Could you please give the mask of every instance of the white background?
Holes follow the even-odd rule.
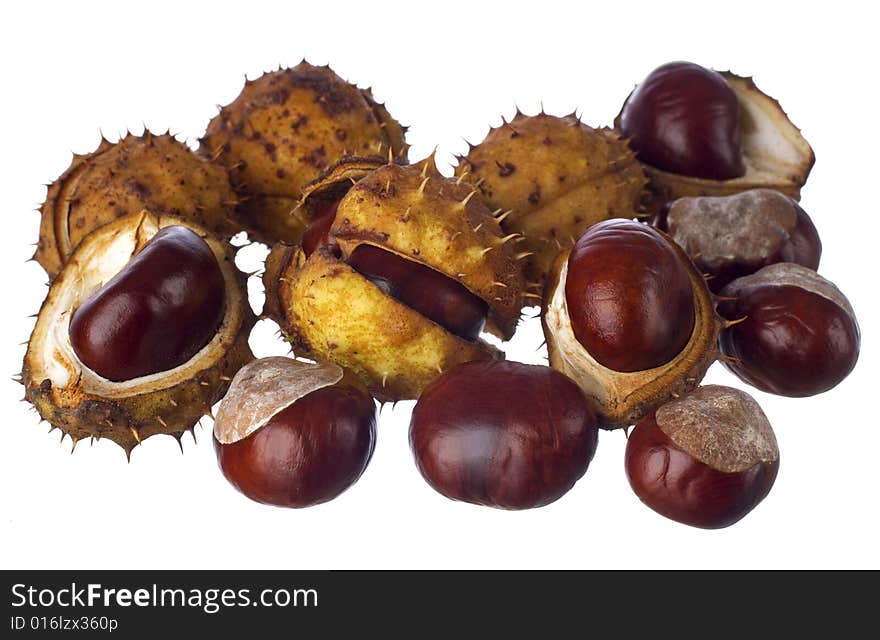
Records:
[[[320,2],[268,5],[250,0],[229,5],[151,2],[143,6],[16,3],[4,9],[0,38],[2,74],[0,176],[3,229],[0,364],[8,374],[0,383],[0,566],[7,568],[321,568],[880,567],[878,497],[878,369],[877,200],[878,108],[876,19],[863,14],[862,3],[837,2],[827,13],[805,3],[738,2],[717,13],[705,2],[691,3],[464,3]],[[220,105],[235,99],[243,81],[273,67],[296,64],[304,56],[316,64],[330,63],[339,74],[373,91],[410,130],[414,160],[439,145],[441,163],[466,150],[462,137],[477,142],[517,104],[527,112],[567,113],[577,106],[587,124],[609,125],[632,86],[660,63],[680,58],[754,77],[761,88],[777,98],[814,147],[818,160],[802,198],[824,241],[821,271],[848,295],[860,319],[864,342],[858,367],[840,387],[817,398],[794,400],[753,392],[777,430],[782,460],[777,484],[766,501],[735,527],[711,533],[670,522],[643,506],[630,490],[622,466],[624,433],[602,433],[596,456],[586,476],[556,504],[527,512],[504,512],[450,501],[433,492],[416,472],[406,440],[411,402],[382,410],[376,454],[361,481],[332,503],[296,512],[251,503],[228,485],[216,467],[208,420],[184,441],[184,456],[171,437],[152,437],[127,460],[112,442],[80,443],[74,455],[20,399],[23,389],[8,378],[18,370],[35,313],[45,293],[45,276],[31,256],[45,187],[68,166],[71,151],[88,152],[98,145],[100,130],[113,139],[127,129],[171,130],[193,144]],[[544,357],[538,320],[528,320],[507,349],[509,358],[539,363]],[[251,338],[257,356],[286,352],[267,322]],[[740,385],[717,364],[705,381]],[[255,266],[265,253],[252,246],[244,266]],[[262,305],[261,286],[253,281],[253,302]]]

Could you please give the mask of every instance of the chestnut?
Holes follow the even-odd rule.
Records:
[[[329,236],[330,229],[335,219],[336,215],[341,199],[335,199],[325,204],[318,212],[315,218],[304,232],[301,240],[301,244],[304,254],[307,256],[311,255],[318,247],[330,245]]]
[[[172,369],[188,361],[211,340],[220,325],[225,309],[225,281],[213,251],[199,235],[185,226],[163,227],[128,263],[125,267],[76,309],[70,322],[69,333],[74,351],[82,363],[104,378],[113,381],[125,381]]]
[[[811,396],[831,389],[843,380],[853,369],[858,359],[860,346],[860,330],[852,307],[847,299],[836,286],[810,269],[794,263],[778,263],[764,268],[751,275],[734,280],[721,291],[722,299],[718,307],[719,313],[732,322],[721,334],[719,342],[725,366],[744,381],[766,392],[793,397]]]
[[[652,369],[673,359],[687,343],[693,331],[695,316],[693,287],[685,264],[667,238],[650,226],[629,220],[612,219],[592,226],[578,239],[568,259],[568,273],[565,285],[565,297],[572,328],[576,338],[599,364],[616,371],[631,372]]]
[[[661,406],[638,423],[628,438],[625,456],[626,474],[635,493],[651,509],[670,519],[699,528],[716,529],[732,525],[745,516],[767,496],[776,478],[779,462],[778,446],[772,429],[765,415],[755,400],[741,390],[708,384]]]
[[[480,298],[469,291],[464,285],[425,265],[417,263],[375,246],[363,244],[355,248],[348,260],[348,264],[387,294],[456,335],[470,341],[476,340],[485,326],[489,306]]]
[[[655,217],[652,224],[670,235],[692,258],[697,267],[707,276],[710,289],[716,294],[731,280],[754,272],[766,265],[781,262],[794,262],[814,270],[818,268],[822,247],[817,231],[809,216],[794,199],[773,189],[758,188],[727,196],[711,197],[684,197],[667,204]]]
[[[745,172],[740,143],[740,114],[737,96],[723,76],[716,72],[688,62],[673,62],[655,69],[632,93],[625,102],[619,121],[620,132],[628,139],[642,162],[667,172],[712,180],[728,180],[742,176]]]
[[[231,484],[252,500],[281,507],[302,508],[329,501],[350,487],[362,474],[371,459],[376,439],[376,412],[374,400],[356,377],[334,364],[313,364],[280,357],[272,357],[253,361],[237,373],[218,411],[214,434],[215,449],[220,469]]]
[[[586,471],[597,446],[597,420],[593,409],[574,382],[551,368],[506,361],[465,363],[443,374],[425,389],[413,411],[410,427],[410,443],[419,471],[434,489],[451,499],[506,509],[524,509],[547,505],[565,494]]]

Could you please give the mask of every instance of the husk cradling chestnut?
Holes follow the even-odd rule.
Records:
[[[169,216],[158,216],[145,211],[121,218],[92,232],[80,244],[51,286],[38,316],[24,360],[22,378],[25,389],[25,399],[33,403],[42,418],[71,437],[75,443],[85,437],[108,438],[129,452],[145,438],[162,433],[179,437],[197,423],[223,395],[234,373],[253,357],[246,341],[255,320],[246,297],[245,276],[235,268],[233,247],[186,220]],[[215,255],[225,282],[226,300],[223,318],[215,336],[187,362],[170,370],[120,382],[109,381],[82,364],[72,348],[68,327],[73,313],[82,302],[120,271],[128,262],[162,227],[183,225],[201,236]]]

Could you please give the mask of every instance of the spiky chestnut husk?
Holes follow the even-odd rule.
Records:
[[[294,67],[267,73],[255,80],[247,80],[241,94],[211,121],[201,142],[201,153],[229,169],[233,185],[243,200],[238,210],[253,238],[271,244],[278,242],[298,242],[309,221],[300,217],[296,210],[303,187],[320,176],[327,167],[346,156],[353,156],[406,157],[405,130],[390,115],[384,106],[375,102],[369,89],[361,89],[343,80],[327,66],[316,67],[304,62]]]
[[[592,128],[582,123],[575,114],[559,117],[542,113],[529,117],[518,111],[513,120],[491,130],[481,143],[471,148],[467,156],[460,158],[455,174],[476,185],[487,204],[498,211],[505,231],[521,233],[524,237],[520,246],[534,253],[526,268],[528,280],[539,283],[539,292],[557,254],[568,247],[592,224],[613,217],[631,218],[638,215],[647,180],[642,167],[626,143],[613,130]]]
[[[573,379],[590,399],[598,414],[601,427],[607,429],[622,428],[633,424],[662,404],[697,387],[708,369],[718,356],[717,341],[723,322],[715,310],[715,301],[702,276],[682,249],[663,233],[684,265],[693,288],[694,308],[694,326],[688,341],[678,354],[665,364],[646,370],[630,372],[617,371],[599,364],[577,339],[574,334],[565,295],[570,249],[562,253],[555,260],[545,291],[542,320],[548,351],[550,366]]]
[[[115,144],[103,138],[96,151],[82,155],[75,154],[69,168],[48,187],[47,197],[40,210],[41,218],[39,241],[34,259],[42,265],[52,279],[57,275],[73,251],[90,232],[114,220],[146,209],[158,215],[170,215],[180,217],[221,236],[230,236],[242,229],[234,217],[236,198],[225,169],[206,161],[169,134],[156,135],[146,130],[142,136],[128,135]]]
[[[234,247],[187,220],[170,216],[160,216],[144,211],[123,217],[92,232],[80,244],[51,286],[37,318],[24,360],[22,378],[25,389],[25,399],[33,403],[42,418],[71,437],[74,443],[86,437],[107,438],[119,444],[128,454],[142,440],[156,434],[169,434],[178,438],[198,422],[224,394],[232,377],[238,369],[253,358],[248,345],[248,337],[255,320],[246,297],[246,277],[234,265]],[[222,323],[211,341],[187,362],[173,369],[123,382],[110,382],[83,366],[73,351],[68,331],[70,318],[77,307],[125,266],[133,255],[162,228],[173,225],[186,226],[203,238],[217,259],[226,287],[226,304]]]
[[[354,157],[345,157],[332,165],[316,179],[303,187],[301,198],[293,212],[295,216],[309,224],[316,218],[328,204],[340,200],[355,183],[373,171],[390,162],[404,163],[402,160],[391,157],[383,159],[376,156]]]
[[[740,125],[741,145],[745,174],[737,178],[726,180],[710,180],[667,172],[644,164],[649,181],[648,188],[650,194],[644,205],[649,213],[657,213],[667,202],[688,196],[722,196],[762,187],[774,189],[799,200],[801,188],[806,182],[815,160],[814,152],[799,130],[790,120],[778,101],[763,93],[749,77],[740,77],[728,71],[720,73],[735,93],[740,107]],[[615,120],[615,127],[619,129],[620,113]]]
[[[378,163],[373,159],[356,159],[337,163],[319,184],[311,184],[303,205],[308,207],[311,200],[320,201],[329,194],[338,193],[339,184],[349,187],[339,205],[330,234],[346,258],[361,244],[370,244],[431,268],[458,282],[489,305],[486,330],[504,340],[512,337],[520,316],[519,300],[523,290],[522,264],[528,255],[515,246],[519,234],[505,234],[475,190],[463,181],[445,178],[439,172],[431,156],[413,165],[400,165],[393,161]]]
[[[523,285],[521,262],[524,256],[515,250],[512,235],[505,236],[492,214],[469,186],[441,176],[430,160],[414,166],[386,164],[356,181],[340,202],[329,236],[339,252],[321,246],[307,257],[301,248],[278,244],[267,259],[264,281],[266,288],[266,314],[278,322],[296,354],[315,359],[332,361],[355,372],[380,401],[414,398],[441,372],[464,361],[496,359],[503,355],[483,340],[470,341],[459,337],[385,293],[345,262],[359,245],[373,245],[438,272],[459,283],[488,305],[486,329],[504,339],[511,337],[518,321]],[[331,192],[344,182],[352,185],[344,165],[327,175],[324,189]],[[313,197],[320,198],[321,189],[314,189]]]

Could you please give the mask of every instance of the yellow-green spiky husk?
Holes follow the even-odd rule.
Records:
[[[111,439],[128,452],[146,438],[158,434],[180,435],[194,426],[225,393],[230,381],[239,368],[254,358],[248,344],[249,334],[256,320],[246,297],[246,276],[234,266],[235,250],[228,242],[181,218],[154,215],[145,211],[124,217],[96,230],[84,239],[52,284],[37,319],[23,362],[22,383],[25,387],[25,399],[33,404],[41,417],[76,441],[89,437]],[[227,286],[226,311],[217,336],[187,363],[172,370],[134,381],[136,391],[90,374],[98,382],[86,383],[84,366],[58,346],[59,333],[54,330],[61,318],[74,309],[64,310],[70,297],[65,292],[90,288],[80,283],[94,260],[101,260],[103,243],[117,241],[130,235],[138,241],[132,247],[132,255],[161,228],[170,225],[183,225],[198,233],[214,252]],[[65,384],[56,386],[52,379],[65,379]],[[68,373],[58,378],[61,368]]]
[[[520,248],[533,253],[526,268],[527,277],[533,284],[537,295],[556,255],[570,246],[592,224],[613,217],[631,218],[638,216],[647,178],[628,145],[609,129],[595,129],[584,124],[573,114],[561,118],[542,113],[530,117],[518,112],[514,119],[490,130],[484,141],[471,147],[467,155],[459,159],[456,175],[476,186],[486,203],[497,211],[504,231],[520,233],[524,238]]]
[[[331,165],[343,158],[368,156],[406,158],[405,131],[373,97],[369,89],[363,90],[343,80],[328,67],[317,67],[304,62],[294,67],[273,71],[246,83],[240,95],[211,121],[201,142],[200,152],[211,160],[228,168],[234,186],[242,201],[237,211],[253,238],[268,243],[298,241],[308,223],[294,212],[300,200],[302,189]]]
[[[34,257],[53,279],[83,238],[96,229],[121,217],[147,209],[156,214],[180,217],[221,236],[229,237],[243,228],[235,219],[237,197],[232,188],[225,168],[208,162],[169,134],[157,135],[147,131],[141,136],[129,134],[115,144],[103,138],[96,150],[88,154],[74,156],[69,168],[48,187],[47,197],[40,210],[41,218],[39,240]]]
[[[456,281],[488,305],[486,329],[505,340],[513,334],[519,318],[524,285],[521,263],[512,238],[505,236],[498,223],[470,186],[441,176],[430,161],[408,166],[386,163],[350,183],[351,172],[340,166],[323,187],[332,193],[341,179],[350,187],[340,202],[329,234],[340,255],[323,246],[307,257],[300,248],[279,243],[268,256],[264,276],[267,315],[277,321],[297,355],[335,362],[354,371],[378,399],[387,400],[414,399],[437,375],[462,362],[500,358],[502,354],[485,341],[462,339],[393,298],[348,265],[345,260],[359,245],[371,245],[429,267]]]

